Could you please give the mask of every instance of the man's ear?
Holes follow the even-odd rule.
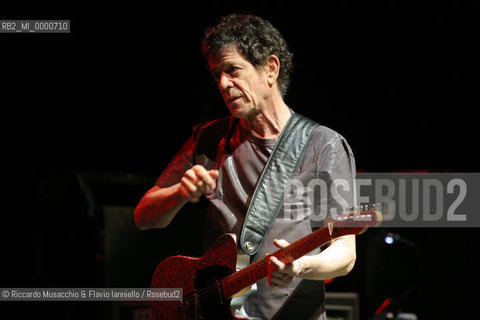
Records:
[[[267,77],[267,81],[270,87],[271,87],[275,84],[279,74],[280,66],[280,62],[277,56],[273,55],[270,55],[267,60],[265,65]]]

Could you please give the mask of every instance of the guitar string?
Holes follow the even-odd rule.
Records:
[[[215,282],[201,289],[195,294],[196,293],[191,293],[186,296],[185,296],[184,300],[188,300],[186,301],[190,303],[193,303],[188,306],[192,307],[195,300],[202,301],[209,298],[211,295],[217,292],[217,283]],[[242,271],[237,273],[233,273],[228,277],[231,277],[230,282],[234,282],[240,278],[240,277],[245,278],[246,275],[241,275]],[[308,239],[301,239],[298,243],[299,245],[304,243]],[[252,270],[247,272],[247,276],[251,272],[256,278],[256,274]],[[237,292],[242,291],[243,287],[239,290]]]
[[[315,246],[312,250],[305,252],[305,250],[308,250],[311,244],[311,240],[310,239],[312,237],[308,237],[300,239],[299,239],[296,245],[296,246],[303,247],[308,247],[300,254],[303,255],[313,250],[319,246]],[[238,272],[230,275],[232,281],[233,283],[236,279],[237,281],[239,277],[246,278]],[[325,232],[326,229],[327,231],[327,227],[323,227],[318,230],[322,230],[323,231],[313,232],[315,233],[320,235],[320,234]],[[287,248],[285,254],[291,254],[295,252],[295,251],[290,248]],[[251,273],[254,271],[253,270],[247,273]],[[315,240],[315,236],[314,238],[312,240]],[[248,269],[251,265],[247,267]]]
[[[191,302],[195,300],[203,301],[204,300],[208,298],[213,294],[217,292],[217,282],[214,282],[202,289],[198,290],[196,294],[193,292],[185,296],[184,300],[187,300],[187,302]],[[236,273],[234,273],[229,276],[236,275],[236,276],[232,278],[238,278],[239,274],[237,277]],[[237,292],[241,291],[241,289],[237,291]],[[233,282],[233,279],[232,280],[231,282]]]
[[[217,282],[215,282],[199,290],[195,293],[193,292],[184,297],[184,300],[187,300],[187,302],[191,302],[197,300],[202,301],[208,298],[213,294],[217,292]],[[241,276],[234,273],[230,275],[234,278],[239,278],[237,277]],[[235,279],[232,279],[232,283],[233,281]]]
[[[184,298],[188,303],[187,308],[192,308],[195,306],[194,301],[202,302],[209,298],[211,296],[218,291],[217,288],[217,283],[212,283],[206,287],[201,289],[195,294],[196,293],[191,293]],[[234,275],[231,280],[234,281],[235,279],[240,277],[240,275]],[[237,291],[237,292],[242,290],[243,288]]]
[[[298,240],[296,246],[301,247],[305,247],[307,248],[302,251],[301,251],[300,255],[303,255],[313,250],[320,246],[315,246],[312,250],[309,250],[311,243],[312,241],[316,240],[317,235],[320,235],[319,236],[327,230],[327,227],[323,227],[319,229],[319,230],[314,232],[308,236],[304,238]],[[242,275],[241,273],[243,272],[237,272],[230,275],[231,281],[234,281],[241,277],[241,278],[245,278],[249,273],[254,275],[255,276],[254,270],[247,271],[247,275]],[[285,254],[290,254],[296,252],[292,248],[288,248],[285,250]],[[247,268],[252,268],[252,265],[248,265],[245,269],[241,269],[244,270]],[[313,234],[317,234],[314,237]],[[308,250],[310,251],[304,252],[307,250]],[[260,262],[261,260],[257,261]]]
[[[214,282],[204,288],[203,288],[199,290],[195,293],[195,292],[190,293],[184,297],[184,301],[185,300],[189,303],[188,307],[192,307],[194,306],[193,302],[197,300],[201,302],[208,298],[213,294],[217,292],[218,292],[217,288],[217,282]],[[229,276],[233,276],[233,278],[238,278],[239,274],[237,277],[236,273],[234,273]],[[241,291],[241,289],[237,291],[237,292]]]
[[[188,294],[184,299],[185,299],[189,302],[197,300],[202,301],[206,299],[212,295],[213,293],[217,292],[217,283],[215,282],[199,290],[196,295],[193,293]],[[230,275],[231,279],[230,278],[231,282],[236,282],[234,281],[238,279],[237,278],[241,277],[245,278],[246,275],[244,276],[241,275],[241,272],[237,273],[234,273]],[[306,237],[308,238],[300,239],[297,244],[298,245],[304,245],[305,242],[312,242],[308,240],[311,237]],[[319,230],[326,230],[326,227],[324,227]],[[253,273],[253,270],[246,273],[248,274],[249,273]],[[322,234],[322,231],[319,231],[318,234]],[[243,288],[237,291],[237,292],[241,291]],[[293,251],[288,249],[287,249],[289,251]],[[315,248],[317,247],[316,245]]]
[[[192,307],[196,304],[193,303],[197,301],[201,302],[205,300],[217,292],[217,283],[212,283],[206,287],[199,290],[196,293],[194,292],[189,293],[188,295],[184,297],[184,301],[185,299],[190,304],[186,307]]]

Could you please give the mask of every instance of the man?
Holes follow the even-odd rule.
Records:
[[[155,186],[145,194],[135,211],[135,221],[139,229],[165,228],[187,202],[196,202],[205,194],[211,202],[211,212],[207,217],[208,227],[205,233],[211,239],[223,233],[233,233],[240,234],[249,203],[257,182],[277,140],[293,112],[284,102],[283,97],[287,90],[292,63],[292,56],[279,32],[267,21],[252,15],[234,14],[223,18],[218,25],[207,29],[202,45],[202,51],[231,116],[195,127],[192,135],[159,178]],[[311,232],[324,204],[306,195],[317,194],[319,188],[315,188],[309,183],[321,178],[329,185],[337,179],[348,182],[350,187],[338,188],[341,198],[345,200],[343,207],[355,205],[354,175],[355,169],[353,156],[347,143],[338,133],[320,125],[315,129],[299,168],[292,181],[299,181],[285,199],[284,204],[261,248],[252,258],[255,261]],[[354,267],[355,257],[355,236],[343,236],[332,241],[327,249],[298,259],[290,264],[285,264],[272,257],[271,261],[276,267],[271,279],[272,288],[265,280],[260,281],[256,292],[247,297],[242,311],[251,316],[266,319],[287,317],[293,311],[297,319],[325,319],[323,280],[347,274]],[[325,197],[329,206],[333,204],[331,192]],[[302,282],[310,284],[299,286],[300,279],[315,280]]]

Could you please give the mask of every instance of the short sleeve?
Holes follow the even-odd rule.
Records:
[[[187,170],[193,167],[194,163],[194,152],[195,148],[194,139],[192,135],[177,153],[157,180],[156,185],[163,188],[169,187],[179,182]]]
[[[342,136],[335,132],[326,128],[322,128],[317,140],[319,143],[315,146],[316,152],[315,161],[316,165],[315,172],[315,178],[312,182],[312,187],[314,190],[314,209],[311,218],[312,222],[315,221],[314,226],[318,227],[323,225],[323,219],[327,218],[335,218],[336,215],[348,211],[353,207],[357,207],[357,198],[355,177],[356,173],[355,160],[351,149],[347,142]]]
[[[328,145],[325,149],[325,161],[323,161],[323,168],[319,171],[328,175],[328,181],[334,185],[330,185],[329,203],[328,204],[329,207],[335,207],[336,204],[341,213],[343,211],[356,206],[356,196],[355,173],[356,173],[355,162],[352,151],[346,141],[342,138]]]

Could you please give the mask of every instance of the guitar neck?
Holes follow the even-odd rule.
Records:
[[[296,241],[291,243],[285,248],[280,249],[271,254],[284,263],[289,263],[328,243],[333,239],[343,235],[360,233],[366,229],[366,227],[373,225],[377,222],[378,213],[374,211],[370,211],[357,214],[351,213],[343,216],[343,220],[330,222],[329,225],[318,229],[312,233]],[[265,257],[252,264],[222,279],[221,283],[223,290],[224,297],[228,298],[268,276],[268,258]],[[359,215],[366,217],[365,222],[360,222]]]

